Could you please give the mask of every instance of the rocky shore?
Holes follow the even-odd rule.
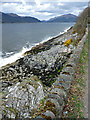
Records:
[[[52,86],[52,85],[57,79],[65,65],[65,64],[73,53],[77,47],[76,42],[81,40],[82,37],[83,36],[73,31],[73,27],[71,27],[68,31],[61,35],[51,39],[46,42],[36,46],[37,47],[33,47],[30,51],[28,51],[23,55],[24,57],[11,64],[4,66],[0,69],[0,84],[3,86],[0,86],[0,94],[2,94],[2,106],[1,104],[2,116],[4,118],[30,118],[33,116],[35,109],[38,109],[39,104],[40,106],[40,101],[46,96],[48,95]],[[63,44],[70,39],[72,39],[71,43],[67,45]]]

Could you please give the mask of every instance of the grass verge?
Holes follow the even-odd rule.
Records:
[[[75,78],[72,83],[71,86],[70,90],[70,94],[67,102],[64,108],[64,109],[63,113],[62,118],[84,118],[84,114],[83,110],[84,104],[82,100],[84,95],[86,84],[86,82],[88,78],[88,72],[87,74],[88,68],[88,37],[85,43],[84,47],[82,51],[82,54],[81,54],[79,63],[77,69],[76,73]]]

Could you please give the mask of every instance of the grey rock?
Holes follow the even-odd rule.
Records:
[[[72,81],[73,81],[74,77],[72,75],[68,75],[60,73],[60,78],[64,80],[62,81],[66,81],[64,82],[68,81],[67,82]]]
[[[41,99],[45,98],[44,97],[44,93],[42,83],[41,85],[40,81],[32,81],[24,80],[24,81],[20,83],[19,81],[17,84],[10,87],[8,87],[8,94],[7,94],[5,99],[6,103],[5,106],[2,106],[4,109],[6,105],[8,106],[6,110],[8,113],[9,107],[13,107],[12,108],[17,110],[18,112],[18,116],[20,116],[26,118],[30,117],[30,113],[32,110],[33,109],[37,107],[38,104],[39,106]],[[15,114],[13,111],[10,117],[9,115],[10,113],[6,115],[10,118],[13,118],[11,117],[16,115]]]
[[[59,84],[55,83],[52,85],[55,86],[63,87],[64,90],[68,91],[70,88],[70,84],[62,83],[57,83]]]
[[[70,58],[69,62],[66,64],[66,67],[73,67],[73,68],[75,71],[77,67],[73,60]]]
[[[75,72],[73,68],[74,67],[66,67],[62,70],[62,74],[64,72],[66,72],[74,76],[75,76]]]
[[[65,92],[63,89],[55,88],[51,90],[50,93],[51,93],[55,94],[53,93],[57,94],[65,99],[67,96],[66,90]]]
[[[63,105],[63,101],[64,103],[63,99],[64,98],[56,94],[49,94],[48,96],[49,98],[53,98],[57,99],[60,105]]]
[[[55,118],[55,116],[53,112],[48,110],[44,113],[42,114],[46,115],[44,116],[51,117],[52,119]]]
[[[58,84],[59,83],[64,83],[62,82],[69,84],[71,83],[71,80],[68,76],[67,80],[65,75],[65,78],[58,77],[57,79],[58,80],[54,82]]]
[[[60,105],[56,99],[48,98],[45,100],[45,104],[49,99],[50,102],[55,104],[56,111],[57,115],[55,116],[61,115],[61,111],[63,107],[64,106],[60,106]]]
[[[39,119],[46,120],[44,117],[43,119],[42,116],[38,116],[34,119],[37,120],[41,120]]]

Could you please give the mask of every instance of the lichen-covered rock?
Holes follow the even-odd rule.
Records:
[[[17,64],[14,64],[1,70],[2,77],[0,78],[3,79],[5,82],[5,80],[10,84],[14,84],[15,82],[20,82],[25,77],[29,77],[33,75],[37,75],[38,77],[43,83],[44,84],[48,86],[50,86],[50,82],[51,82],[53,78],[54,81],[54,76],[52,79],[48,76],[52,75],[50,76],[54,75],[52,74],[56,75],[58,71],[56,70],[60,68],[61,69],[63,65],[67,60],[69,56],[69,55],[72,51],[72,50],[64,46],[58,45],[56,45],[54,46],[48,50],[46,51],[39,52],[38,54],[32,55],[28,55],[23,58],[19,59],[16,63]],[[18,81],[17,80],[18,77]]]
[[[62,73],[66,73],[74,76],[75,74],[75,69],[74,71],[73,67],[65,67],[62,71]]]
[[[12,118],[19,117],[30,118],[31,114],[33,109],[37,108],[37,107],[40,103],[41,99],[45,98],[44,97],[44,95],[43,86],[39,80],[35,81],[37,80],[30,78],[32,79],[25,79],[21,82],[19,82],[16,84],[12,86],[9,86],[8,89],[7,93],[9,93],[5,96],[4,96],[2,108],[4,110],[3,113],[5,116],[6,114],[6,117]]]
[[[48,110],[44,113],[45,116],[50,117],[52,118],[50,119],[54,119],[55,117],[54,113]]]
[[[64,89],[55,88],[51,90],[50,93],[53,94],[51,93],[56,94],[62,97],[63,99],[64,97],[64,101],[66,99],[67,95],[66,91],[62,90]]]

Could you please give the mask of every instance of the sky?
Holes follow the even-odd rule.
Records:
[[[0,11],[4,12],[5,13],[13,13],[17,14],[21,16],[31,16],[37,18],[41,20],[47,20],[54,17],[60,16],[64,14],[68,14],[70,13],[75,15],[79,15],[79,13],[83,11],[88,5],[88,1],[90,0],[63,0],[63,3],[62,0],[2,0],[1,3]]]

